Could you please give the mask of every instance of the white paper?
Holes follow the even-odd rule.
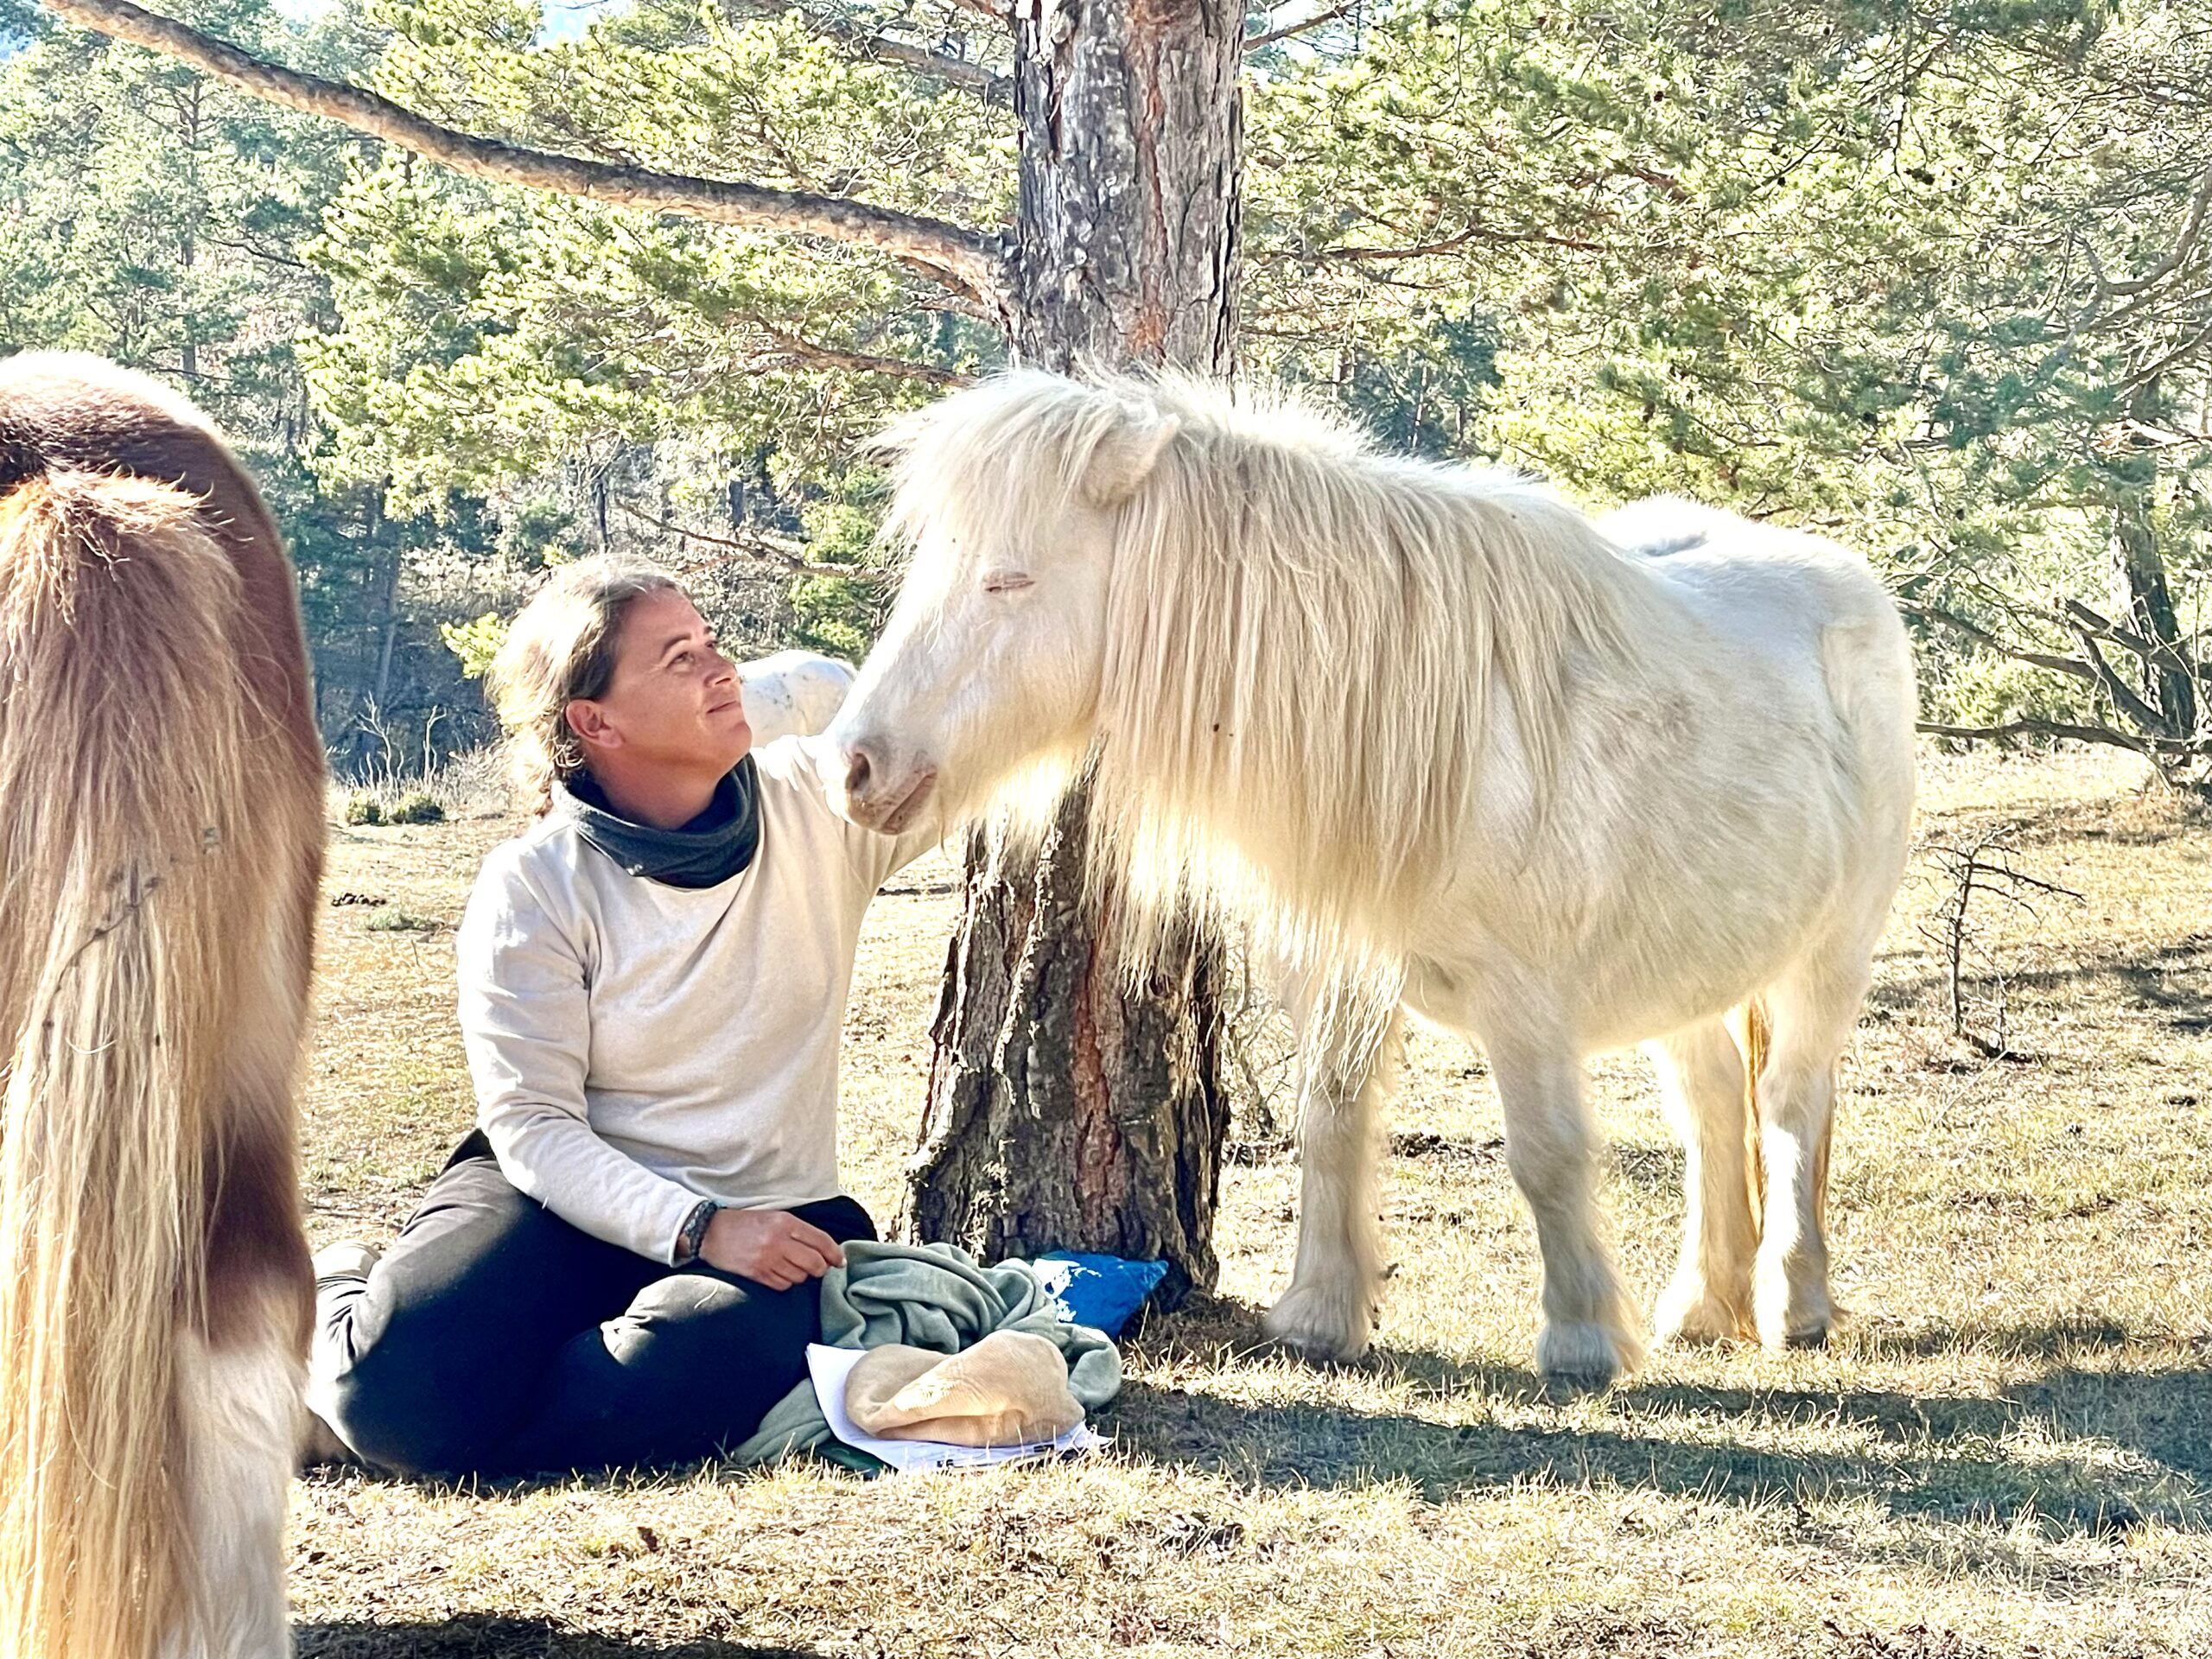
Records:
[[[1091,1450],[1107,1444],[1104,1439],[1082,1422],[1053,1440],[1010,1446],[971,1447],[931,1441],[880,1439],[867,1434],[853,1423],[844,1406],[849,1374],[867,1351],[817,1344],[810,1344],[808,1351],[809,1370],[818,1402],[831,1432],[840,1441],[877,1458],[897,1471],[912,1472],[941,1469],[982,1467],[1026,1457]]]

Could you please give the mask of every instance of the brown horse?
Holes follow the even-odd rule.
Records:
[[[275,525],[249,480],[203,416],[153,382],[90,359],[30,353],[0,363],[0,1655],[15,1659],[258,1659],[290,1651],[280,1540],[313,1294],[296,1173],[295,1104],[321,855],[322,766],[293,576]]]

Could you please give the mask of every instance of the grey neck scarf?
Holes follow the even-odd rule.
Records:
[[[750,754],[720,781],[708,809],[678,829],[666,830],[639,823],[615,813],[597,782],[583,771],[554,785],[554,810],[574,819],[582,837],[627,873],[680,888],[695,889],[715,886],[748,868],[756,853],[760,837],[757,768]]]

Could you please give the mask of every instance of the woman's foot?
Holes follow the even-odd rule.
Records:
[[[358,1458],[318,1409],[317,1363],[334,1324],[347,1306],[362,1294],[382,1252],[358,1241],[345,1241],[326,1247],[313,1256],[315,1303],[314,1351],[310,1358],[307,1404],[296,1450],[296,1465],[302,1469],[322,1464],[359,1462]]]

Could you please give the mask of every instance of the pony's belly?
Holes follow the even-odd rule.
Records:
[[[1404,1001],[1421,1017],[1493,1045],[1499,1041],[1559,1041],[1586,1054],[1643,1043],[1724,1013],[1769,984],[1803,948],[1824,906],[1808,906],[1786,915],[1713,912],[1669,918],[1644,915],[1637,930],[1598,929],[1580,939],[1507,942],[1471,933],[1444,948],[1421,951],[1409,961]]]

